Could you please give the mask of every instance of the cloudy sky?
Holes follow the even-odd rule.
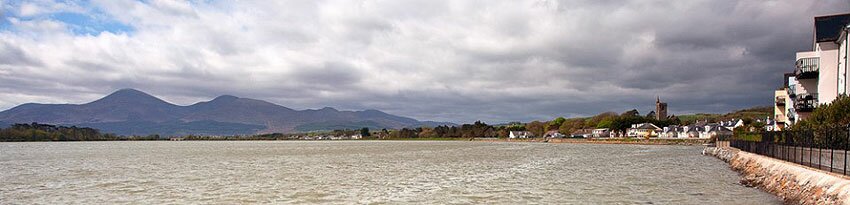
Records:
[[[433,0],[177,1],[161,0],[26,1],[0,0],[0,111],[28,102],[53,103],[87,103],[121,88],[136,88],[182,106],[227,94],[264,100],[297,109],[333,107],[343,110],[377,109],[422,120],[468,122],[480,119],[489,122],[544,120],[559,116],[587,116],[606,111],[620,112],[637,107],[643,114],[653,108],[656,95],[669,102],[672,113],[723,112],[759,105],[772,105],[772,90],[780,86],[782,73],[793,70],[794,52],[811,48],[813,17],[850,11],[848,0],[631,0],[483,0],[479,1]]]

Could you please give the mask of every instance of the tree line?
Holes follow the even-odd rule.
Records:
[[[676,116],[672,116],[666,119],[658,120],[651,113],[642,117],[637,110],[633,109],[619,114],[612,112],[604,112],[591,117],[581,118],[572,118],[568,119],[561,117],[556,118],[550,121],[543,122],[539,121],[533,121],[526,124],[523,129],[530,132],[536,136],[541,136],[547,132],[556,130],[560,133],[568,135],[580,130],[591,129],[601,129],[606,128],[615,131],[624,132],[634,124],[645,123],[652,123],[660,127],[679,124],[682,122]]]
[[[458,126],[448,126],[444,125],[431,128],[432,127],[404,128],[391,131],[384,129],[377,133],[378,138],[384,139],[405,138],[462,138],[485,137],[495,137],[499,136],[500,130],[501,127],[495,127],[479,121],[472,124],[465,124]]]
[[[526,123],[513,122],[504,125],[494,126],[478,121],[472,124],[465,124],[458,126],[446,126],[410,128],[405,128],[397,130],[383,130],[377,134],[381,139],[406,138],[453,138],[496,137],[503,138],[508,137],[510,131],[530,131],[535,137],[540,137],[549,131],[556,131],[568,136],[574,132],[584,129],[588,129],[607,128],[616,131],[625,132],[632,124],[647,123],[652,123],[661,127],[682,123],[677,117],[673,116],[662,120],[658,120],[651,114],[643,116],[636,110],[631,110],[620,114],[612,112],[605,112],[591,117],[581,118],[569,118],[559,117],[549,121],[534,121]]]
[[[0,141],[10,142],[21,141],[99,141],[122,140],[154,140],[159,139],[159,135],[139,136],[134,136],[124,137],[108,133],[102,133],[96,129],[84,127],[68,126],[61,126],[46,124],[33,123],[29,124],[14,124],[9,127],[0,129]]]
[[[93,128],[72,126],[64,126],[36,123],[24,124],[20,123],[4,128],[0,128],[0,142],[48,141],[104,141],[127,140],[166,140],[171,137],[163,137],[157,134],[142,136],[125,136],[108,133],[103,133],[99,130]],[[303,133],[278,133],[260,134],[240,136],[239,135],[227,136],[191,135],[179,136],[185,140],[295,140],[302,136],[349,136],[357,134],[368,138],[371,134],[368,128],[364,128],[353,130],[336,130],[319,132]]]

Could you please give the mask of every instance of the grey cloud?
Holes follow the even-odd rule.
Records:
[[[643,113],[652,108],[656,95],[668,101],[673,114],[701,112],[722,112],[771,103],[772,92],[781,82],[782,73],[791,71],[794,52],[810,47],[812,16],[849,11],[850,7],[843,0],[809,1],[623,1],[607,0],[483,1],[428,1],[410,0],[383,2],[366,1],[192,2],[188,7],[170,2],[115,1],[93,1],[109,16],[134,27],[133,33],[126,35],[75,36],[70,33],[42,33],[38,30],[0,33],[0,97],[31,95],[39,98],[0,101],[0,110],[34,99],[75,102],[90,100],[119,88],[132,87],[147,91],[179,104],[189,104],[224,94],[261,99],[298,109],[332,106],[341,109],[377,109],[422,120],[441,120],[457,122],[485,121],[490,122],[545,120],[558,116],[587,116],[606,111],[622,112],[636,107]],[[59,77],[44,73],[67,73],[75,77]]]
[[[328,90],[334,90],[347,89],[352,87],[362,79],[361,73],[353,66],[343,63],[330,62],[324,65],[316,67],[304,67],[297,70],[291,75],[283,77],[284,78],[295,82],[307,89]]]
[[[21,66],[43,66],[43,63],[39,60],[26,53],[26,52],[19,47],[8,42],[0,42],[0,65]]]

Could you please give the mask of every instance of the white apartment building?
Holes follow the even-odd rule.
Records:
[[[775,93],[775,115],[784,115],[783,120],[775,116],[787,126],[806,118],[817,106],[831,102],[840,95],[846,95],[850,89],[848,81],[847,45],[848,39],[847,35],[850,22],[850,13],[844,14],[814,17],[813,46],[811,51],[796,52],[795,72],[785,75],[785,85]],[[787,93],[785,95],[781,94],[782,89]],[[783,104],[781,98],[786,98]]]

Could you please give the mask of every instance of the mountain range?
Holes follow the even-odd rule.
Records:
[[[185,106],[175,105],[136,89],[121,89],[100,99],[84,104],[46,104],[28,103],[0,112],[0,120],[3,124],[36,122],[49,124],[82,126],[95,128],[105,132],[123,135],[142,135],[157,134],[169,136],[194,134],[195,135],[234,135],[272,133],[286,133],[341,129],[358,129],[364,127],[372,129],[395,129],[409,127],[447,125],[455,125],[451,123],[424,121],[389,114],[376,110],[350,111],[341,111],[328,107],[318,109],[296,110],[265,101],[226,95],[220,96],[208,101]]]

